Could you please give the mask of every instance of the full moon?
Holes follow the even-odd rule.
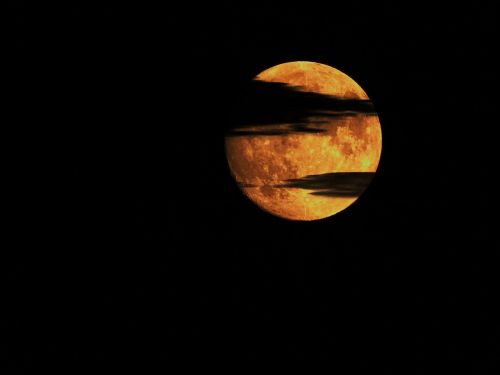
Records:
[[[225,136],[226,155],[231,173],[244,194],[264,211],[284,219],[307,221],[322,219],[336,214],[353,204],[365,189],[378,167],[382,148],[382,134],[379,119],[376,113],[355,113],[344,111],[333,116],[321,113],[309,117],[304,131],[295,131],[286,123],[272,124],[265,129],[278,129],[275,133],[246,132],[236,136]],[[369,98],[362,88],[346,74],[330,66],[314,62],[296,61],[273,66],[257,75],[254,81],[282,83],[299,93],[315,93],[341,102],[354,101],[367,102]],[[257,126],[245,128],[255,130]],[[283,129],[292,129],[284,133]]]

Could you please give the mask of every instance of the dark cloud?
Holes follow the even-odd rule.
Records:
[[[313,126],[316,124],[326,123],[335,118],[362,115],[366,116],[377,115],[370,100],[347,99],[311,92],[302,91],[300,87],[290,85],[283,83],[252,80],[247,87],[241,90],[241,95],[232,113],[231,123],[235,126],[227,132],[227,136],[252,135],[278,135],[301,132],[306,133],[317,133],[325,130]],[[289,127],[277,129],[271,127],[284,124]]]
[[[269,125],[265,126],[259,126],[238,128],[230,130],[226,135],[229,136],[246,136],[265,135],[269,136],[278,135],[285,135],[295,133],[321,133],[326,131],[328,129],[322,128],[318,128],[317,125],[324,122],[311,122],[313,123],[291,124],[281,124],[277,126],[273,126]]]
[[[309,190],[313,190],[312,195],[316,195],[336,197],[357,197],[366,189],[375,174],[374,172],[339,172],[337,173],[331,173],[316,175],[310,175],[297,179],[288,179],[284,184],[274,185],[275,188],[299,188]]]

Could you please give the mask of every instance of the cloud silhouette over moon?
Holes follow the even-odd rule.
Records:
[[[372,172],[340,172],[338,173],[329,173],[317,175],[311,175],[296,179],[290,179],[281,184],[274,185],[275,188],[296,188],[310,190],[315,190],[309,194],[337,197],[357,197],[365,190],[372,180],[375,174]]]

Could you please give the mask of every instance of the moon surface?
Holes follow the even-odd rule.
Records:
[[[345,209],[358,199],[362,191],[347,193],[342,189],[323,191],[324,186],[311,183],[325,176],[335,183],[346,176],[374,175],[378,167],[382,148],[382,134],[379,119],[376,114],[348,114],[339,116],[321,118],[320,114],[311,120],[320,131],[316,132],[302,132],[268,135],[264,134],[232,136],[226,136],[225,141],[226,153],[231,173],[245,195],[264,211],[285,219],[308,221],[329,217]],[[297,61],[274,66],[258,74],[253,80],[283,83],[305,92],[317,93],[342,99],[359,100],[369,100],[368,96],[356,82],[347,75],[332,67],[315,62]],[[277,129],[289,126],[289,124],[273,124]],[[367,183],[360,188],[366,189]],[[309,183],[300,184],[301,180]]]

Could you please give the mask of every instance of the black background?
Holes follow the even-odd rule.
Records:
[[[493,96],[497,82],[493,33],[497,32],[496,4],[480,2],[439,8],[398,2],[284,3],[150,5],[134,3],[67,2],[63,5],[30,6],[21,1],[9,1],[7,16],[9,54],[15,86],[12,97],[21,99],[15,123],[36,146],[22,156],[29,165],[23,199],[30,202],[22,213],[17,241],[4,250],[10,255],[2,266],[4,304],[2,362],[11,374],[61,369],[67,373],[99,369],[171,370],[174,365],[230,368],[235,373],[254,364],[271,363],[277,365],[318,364],[339,372],[425,373],[470,365],[476,374],[493,373],[499,355],[497,299],[498,241],[493,238],[493,170],[487,150],[495,128]],[[224,133],[233,123],[232,113],[242,86],[266,67],[293,60],[315,61],[336,67],[356,80],[367,92],[379,114],[383,132],[383,151],[379,169],[370,187],[352,207],[334,217],[315,222],[291,222],[268,215],[243,196],[230,175],[224,153]]]

